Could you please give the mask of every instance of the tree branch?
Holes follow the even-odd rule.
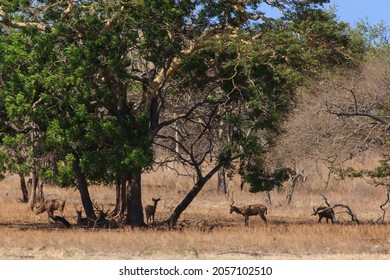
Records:
[[[207,103],[209,102],[205,100],[204,100],[194,104],[186,113],[176,116],[176,117],[166,121],[160,123],[158,128],[157,131],[161,130],[162,128],[170,125],[178,121],[178,120],[187,118],[198,108]]]
[[[112,28],[117,20],[119,19],[121,15],[124,10],[124,6],[121,6],[120,11],[116,13],[111,17],[113,18],[108,19],[105,23],[103,28],[100,33],[102,35],[109,33],[112,29]]]
[[[224,34],[230,34],[230,36],[235,36],[237,31],[233,28],[221,27],[217,27],[208,31],[201,37],[199,41],[192,44],[186,49],[185,49],[180,52],[180,56],[174,57],[168,67],[161,70],[157,74],[153,80],[148,86],[147,91],[145,92],[147,100],[146,104],[146,108],[150,107],[151,102],[161,87],[165,82],[168,79],[178,70],[182,62],[182,57],[186,57],[192,55],[197,51],[206,48],[206,43],[209,39],[216,38]]]
[[[381,211],[382,209],[383,213],[382,217],[381,217],[376,221],[377,223],[382,220],[382,222],[384,222],[386,211],[384,208],[384,206],[386,206],[390,201],[390,192],[387,191],[387,198],[385,202],[381,205],[380,204]]]
[[[12,21],[8,13],[3,10],[2,6],[0,6],[0,16],[2,19],[0,22],[9,27],[19,29],[25,29],[29,27],[35,27],[40,30],[43,31],[45,31],[47,26],[44,24],[36,22],[18,22]]]

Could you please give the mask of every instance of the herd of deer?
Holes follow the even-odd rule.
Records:
[[[37,215],[46,212],[48,215],[49,222],[51,218],[56,222],[62,222],[66,227],[70,227],[70,223],[64,218],[64,210],[66,202],[65,200],[55,199],[51,199],[45,201],[38,205],[34,205],[33,212]],[[99,208],[98,206],[94,205],[97,215],[96,219],[82,218],[82,209],[74,205],[76,211],[77,217],[77,224],[78,226],[98,228],[118,228],[117,222],[113,219],[109,219],[107,218],[109,211],[109,209],[105,211],[103,207]],[[54,215],[54,211],[60,211],[61,216]]]
[[[94,220],[82,217],[82,210],[75,205],[75,208],[77,216],[77,226],[100,228],[117,228],[118,226],[117,222],[113,219],[109,219],[107,218],[109,210],[105,210],[94,205],[97,212],[97,218]],[[70,227],[69,222],[63,217],[63,213],[66,201],[58,199],[52,199],[45,201],[39,205],[35,206],[33,212],[37,215],[46,212],[48,213],[48,220],[52,219],[57,222],[58,221],[62,222],[66,227]],[[267,225],[267,206],[260,204],[248,205],[240,207],[233,206],[234,200],[230,205],[230,215],[234,212],[244,216],[244,225],[248,227],[249,217],[258,215]],[[315,209],[313,208],[314,213],[311,215],[318,215],[319,217],[318,223],[321,223],[322,218],[325,218],[327,223],[329,219],[333,224],[335,220],[335,214],[333,208],[322,206]],[[155,216],[157,205],[161,198],[152,198],[153,202],[153,205],[148,205],[144,207],[147,221],[147,225],[153,224],[155,221]],[[54,215],[54,211],[59,210],[61,213],[62,217]]]

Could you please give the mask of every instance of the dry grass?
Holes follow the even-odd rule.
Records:
[[[374,188],[358,181],[338,183],[333,182],[332,186],[322,190],[331,203],[341,203],[348,204],[363,223],[362,225],[348,225],[349,216],[344,213],[336,213],[336,217],[342,224],[317,224],[317,217],[312,216],[312,208],[323,204],[322,197],[317,194],[319,190],[314,179],[297,188],[291,207],[285,205],[285,192],[272,192],[273,206],[269,208],[268,214],[269,222],[268,226],[258,217],[250,217],[249,227],[244,227],[244,218],[236,214],[229,214],[229,199],[215,191],[215,181],[209,184],[182,215],[180,221],[185,225],[183,229],[169,231],[165,229],[153,228],[144,230],[125,228],[105,230],[81,229],[73,226],[69,229],[62,228],[60,224],[48,224],[46,215],[42,213],[40,221],[28,210],[26,204],[17,202],[20,195],[17,178],[10,176],[0,183],[0,259],[389,259],[390,247],[390,225],[386,224],[377,225],[371,222],[382,216],[379,206],[385,198],[384,189]],[[190,182],[183,179],[178,179],[164,171],[158,176],[159,182],[154,181],[155,176],[144,176],[143,205],[150,203],[152,197],[161,197],[156,214],[156,221],[162,221],[183,197],[190,186]],[[79,201],[79,193],[70,188],[66,190],[47,186],[45,192],[47,198],[65,198],[68,202],[65,211],[66,218],[73,224],[76,220],[76,214],[72,204]],[[235,204],[240,205],[262,202],[262,195],[239,191],[235,181],[230,183],[235,189],[234,196]],[[108,187],[96,186],[91,188],[91,195],[96,202],[112,203],[114,199],[114,190]]]

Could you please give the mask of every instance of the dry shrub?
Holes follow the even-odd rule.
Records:
[[[299,172],[303,171],[307,178],[305,189],[312,191],[330,190],[338,193],[341,188],[350,187],[350,196],[357,192],[366,192],[361,186],[366,186],[367,182],[358,179],[351,181],[343,181],[338,177],[334,175],[334,171],[342,167],[347,167],[371,169],[379,166],[379,160],[388,159],[390,154],[387,127],[390,113],[388,106],[390,102],[390,56],[386,53],[369,60],[356,69],[335,69],[331,72],[323,75],[322,80],[315,81],[310,85],[300,89],[296,106],[290,117],[283,126],[285,133],[277,141],[276,148],[269,154],[268,161],[271,166],[288,166]],[[379,121],[378,116],[385,124]]]

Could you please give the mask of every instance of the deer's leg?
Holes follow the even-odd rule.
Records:
[[[259,214],[259,215],[264,222],[265,220],[266,225],[267,224],[267,220],[264,214],[265,213],[263,213]]]
[[[323,217],[321,216],[319,216],[318,224],[319,222],[320,224]]]
[[[249,218],[248,216],[245,216],[245,226],[248,226],[248,222]]]
[[[52,223],[51,219],[49,218],[53,217],[53,211],[47,211],[48,215],[48,222],[51,223]]]

